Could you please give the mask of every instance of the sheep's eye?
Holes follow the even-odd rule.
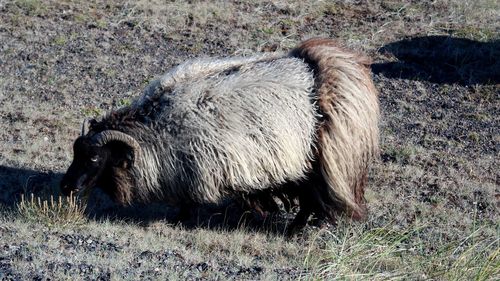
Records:
[[[95,156],[94,156],[89,160],[92,162],[97,162],[99,158],[96,154]]]

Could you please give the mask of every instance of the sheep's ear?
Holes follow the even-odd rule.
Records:
[[[116,166],[123,169],[129,169],[131,166],[131,162],[129,161],[123,160],[120,162],[118,162]]]
[[[89,126],[89,130],[92,130],[94,127],[98,122],[97,123],[96,119],[90,119],[88,122]]]
[[[110,151],[110,162],[112,166],[125,169],[132,167],[135,158],[134,155],[134,150],[128,145],[122,142],[118,141],[112,141],[106,145]]]

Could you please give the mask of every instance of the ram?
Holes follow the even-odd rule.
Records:
[[[179,65],[149,85],[142,96],[129,106],[113,111],[99,120],[90,122],[88,131],[77,138],[74,144],[74,159],[61,183],[62,193],[87,192],[97,185],[123,205],[138,201],[163,200],[171,205],[184,206],[199,203],[216,203],[226,198],[241,199],[261,209],[273,204],[275,196],[285,201],[298,198],[300,208],[291,228],[299,228],[305,225],[311,215],[333,221],[336,215],[343,213],[354,219],[362,219],[366,214],[364,191],[369,163],[378,154],[378,125],[379,117],[378,94],[373,84],[369,67],[370,61],[366,57],[346,50],[330,39],[309,39],[287,54],[271,53],[246,57],[194,59]]]

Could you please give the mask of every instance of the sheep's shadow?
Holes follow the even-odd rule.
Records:
[[[381,73],[387,77],[394,78],[400,78],[416,80],[425,80],[436,83],[457,83],[462,85],[487,84],[500,84],[500,40],[496,40],[488,42],[481,42],[468,39],[449,37],[451,36],[423,36],[399,41],[387,44],[378,51],[387,56],[393,56],[396,61],[392,62],[376,63],[372,65],[373,72],[377,74]]]
[[[229,200],[217,205],[213,204],[201,205],[193,208],[191,217],[181,222],[177,220],[179,209],[160,202],[146,203],[136,203],[130,206],[123,207],[113,202],[105,193],[96,188],[90,195],[87,201],[86,215],[93,220],[100,220],[123,221],[145,226],[158,221],[163,221],[170,224],[180,224],[188,229],[200,228],[229,230],[244,229],[249,231],[283,233],[289,220],[286,213],[271,215],[265,218],[241,208],[236,202]],[[7,210],[15,211],[21,199],[22,194],[31,194],[44,198],[60,196],[59,183],[62,178],[62,173],[36,171],[30,169],[4,166],[0,164],[0,207]]]
[[[7,209],[14,209],[21,198],[21,194],[33,194],[37,196],[48,196],[57,194],[53,187],[60,181],[62,174],[49,171],[47,172],[38,171],[24,168],[11,167],[0,165],[0,205]]]
[[[187,229],[205,228],[206,229],[232,231],[230,230],[244,229],[251,232],[262,232],[280,234],[285,233],[291,215],[283,212],[273,214],[263,217],[253,211],[247,210],[234,200],[226,200],[219,204],[209,204],[195,205],[191,206],[190,217],[180,220],[179,219],[180,208],[167,205],[163,202],[135,203],[129,206],[121,206],[115,203],[103,192],[96,188],[88,198],[87,215],[96,220],[113,220],[129,222],[143,226],[147,226],[158,221],[162,221],[168,224],[179,225]]]
[[[123,221],[145,226],[161,221],[173,225],[180,225],[187,229],[193,229],[202,228],[216,230],[223,230],[230,231],[240,229],[252,232],[260,232],[280,234],[284,234],[290,219],[290,215],[284,212],[273,214],[263,217],[256,213],[242,208],[239,204],[232,200],[227,200],[219,204],[205,204],[192,207],[191,214],[188,219],[178,220],[179,208],[170,206],[164,203],[159,202],[145,203],[136,203],[130,206],[119,206],[107,199],[107,208],[99,203],[99,207],[94,207],[92,202],[96,202],[94,198],[89,198],[89,208],[87,210],[88,216],[98,220],[114,220]],[[106,195],[100,194],[99,197],[106,197]]]

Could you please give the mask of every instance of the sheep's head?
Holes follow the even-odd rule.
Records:
[[[130,170],[140,155],[140,147],[137,141],[129,135],[119,131],[111,130],[106,130],[96,134],[81,136],[73,143],[74,159],[63,178],[60,185],[63,194],[68,194],[72,192],[78,194],[87,195],[93,187],[98,186],[115,199],[122,203],[130,203],[131,196],[130,196],[133,177],[130,176]]]

